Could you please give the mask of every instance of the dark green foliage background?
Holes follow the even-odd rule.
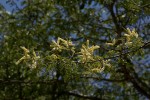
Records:
[[[97,100],[145,100],[150,98],[150,86],[149,88],[150,80],[150,64],[148,59],[150,42],[149,43],[150,33],[150,2],[147,0],[6,0],[7,4],[14,7],[13,11],[9,15],[6,11],[5,7],[0,3],[0,77],[0,99],[3,100]],[[72,59],[65,59],[66,53],[60,54],[62,57],[59,61],[51,59],[49,61],[46,57],[52,54],[50,47],[51,41],[52,39],[56,39],[59,37],[72,40],[75,43],[78,51],[83,43],[85,43],[87,39],[90,40],[91,45],[99,45],[100,49],[95,53],[98,55],[105,58],[110,58],[112,67],[106,67],[104,71],[100,73],[92,73],[87,76],[82,74],[84,70],[82,64],[77,64],[72,62]],[[123,37],[126,28],[135,28],[143,42],[142,46],[139,41],[129,48],[118,51],[116,49],[119,43],[112,47],[106,46],[105,42],[111,42],[114,38],[118,40]],[[34,49],[42,58],[38,63],[37,69],[29,69],[29,63],[21,63],[17,65],[14,63],[23,56],[23,52],[21,51],[20,46],[24,46],[32,50]],[[131,53],[126,53],[120,56],[115,57],[116,54],[122,54],[126,50]],[[20,2],[23,8],[20,8],[17,2]],[[65,60],[65,63],[61,60]]]

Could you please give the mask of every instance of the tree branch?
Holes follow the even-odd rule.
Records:
[[[56,82],[63,82],[59,80],[55,80],[43,81],[44,80],[36,81],[28,81],[22,80],[10,79],[6,80],[2,79],[0,79],[0,83],[5,84],[9,83],[12,84],[20,84],[18,83],[27,84],[50,84]]]
[[[92,79],[96,80],[101,81],[114,82],[125,82],[127,80],[123,79],[119,79],[121,80],[117,79],[119,80],[115,79],[106,79],[98,77],[93,77],[83,76],[79,77],[81,78]]]
[[[65,91],[64,94],[67,94],[67,95],[72,95],[72,96],[79,97],[79,98],[83,98],[83,99],[89,99],[89,100],[102,100],[102,99],[98,98],[98,97],[93,97],[93,96],[83,95],[83,94],[78,94],[73,92],[68,92],[68,91]],[[104,99],[103,100],[104,100]]]

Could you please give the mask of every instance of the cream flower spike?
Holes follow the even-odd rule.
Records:
[[[58,39],[56,43],[53,39],[52,41],[52,45],[49,46],[54,48],[51,50],[57,50],[61,51],[62,48],[60,44],[60,39]]]
[[[137,38],[138,38],[138,34],[135,30],[135,27],[132,31],[132,35],[136,37]]]
[[[128,27],[127,30],[127,31],[129,35],[132,35],[132,33]]]
[[[22,46],[19,47],[22,49],[23,49],[25,58],[29,58],[30,55],[27,53],[31,52],[26,48]]]
[[[104,69],[104,67],[100,68],[94,68],[90,70],[93,72],[98,73],[99,71],[99,73],[103,71]]]
[[[136,30],[134,29],[131,31],[128,27],[127,29],[127,34],[124,34],[124,35],[129,43],[130,39],[131,41],[131,37],[139,38],[138,37],[138,33],[134,31]]]
[[[37,56],[34,50],[33,51],[33,59],[38,60],[36,59],[40,59],[40,56]]]
[[[86,45],[88,48],[89,44],[89,40],[87,40]]]
[[[15,64],[18,65],[21,61],[25,60],[30,59],[30,55],[28,54],[29,52],[29,50],[22,46],[20,46],[21,50],[22,48],[24,52],[24,56],[19,59]]]
[[[127,29],[127,33],[129,34],[125,34],[123,35],[127,37],[134,36],[137,38],[138,38],[138,33],[134,31],[136,30],[134,29],[131,31],[128,27]]]
[[[34,50],[33,51],[32,64],[30,68],[34,69],[35,68],[37,67],[37,60],[40,59],[40,56],[37,56]]]
[[[25,54],[29,53],[29,50],[26,48],[22,46],[19,47],[22,49],[23,49]]]
[[[61,38],[58,38],[58,40],[63,42],[63,43],[66,47],[73,46],[72,42],[70,41],[65,40]]]
[[[52,43],[53,44],[49,46],[54,48],[51,50],[55,50],[62,51],[62,49],[68,49],[71,45],[71,47],[74,46],[71,41],[68,41],[63,39],[59,37],[58,38],[56,43],[53,39]],[[72,52],[74,52],[73,48],[71,48]]]
[[[55,46],[59,47],[60,46],[59,43],[58,39],[56,43],[53,39],[52,42]]]
[[[91,46],[88,51],[91,53],[95,52],[93,51],[95,50],[100,48],[100,47],[96,45],[97,46]]]
[[[112,41],[112,43],[106,43],[106,44],[111,46],[115,45],[116,41],[114,38]]]
[[[85,62],[90,60],[94,60],[93,55],[94,50],[100,48],[100,47],[96,45],[97,46],[93,46],[89,47],[89,40],[87,40],[86,45],[83,44],[80,52],[78,53],[80,54],[79,57],[80,57],[82,62]]]

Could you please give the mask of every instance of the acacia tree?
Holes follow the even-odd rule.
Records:
[[[49,99],[53,100],[57,99],[64,100],[69,99],[82,100],[89,99],[93,100],[118,99],[143,99],[150,98],[149,75],[149,62],[144,63],[149,55],[149,34],[147,34],[149,30],[149,7],[150,3],[146,0],[61,0],[27,0],[23,1],[7,0],[6,2],[14,7],[14,8],[10,14],[1,3],[0,29],[1,37],[0,43],[1,43],[0,51],[2,56],[0,58],[0,99],[22,99],[20,100],[29,99],[33,99],[42,100]],[[20,7],[17,2],[20,2],[22,6]]]

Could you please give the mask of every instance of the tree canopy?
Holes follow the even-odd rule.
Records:
[[[6,4],[0,3],[0,55],[1,53],[0,62],[0,99],[3,100],[145,100],[150,99],[150,53],[150,33],[150,2],[147,0],[5,0]],[[7,9],[6,5],[12,7],[12,9]]]

